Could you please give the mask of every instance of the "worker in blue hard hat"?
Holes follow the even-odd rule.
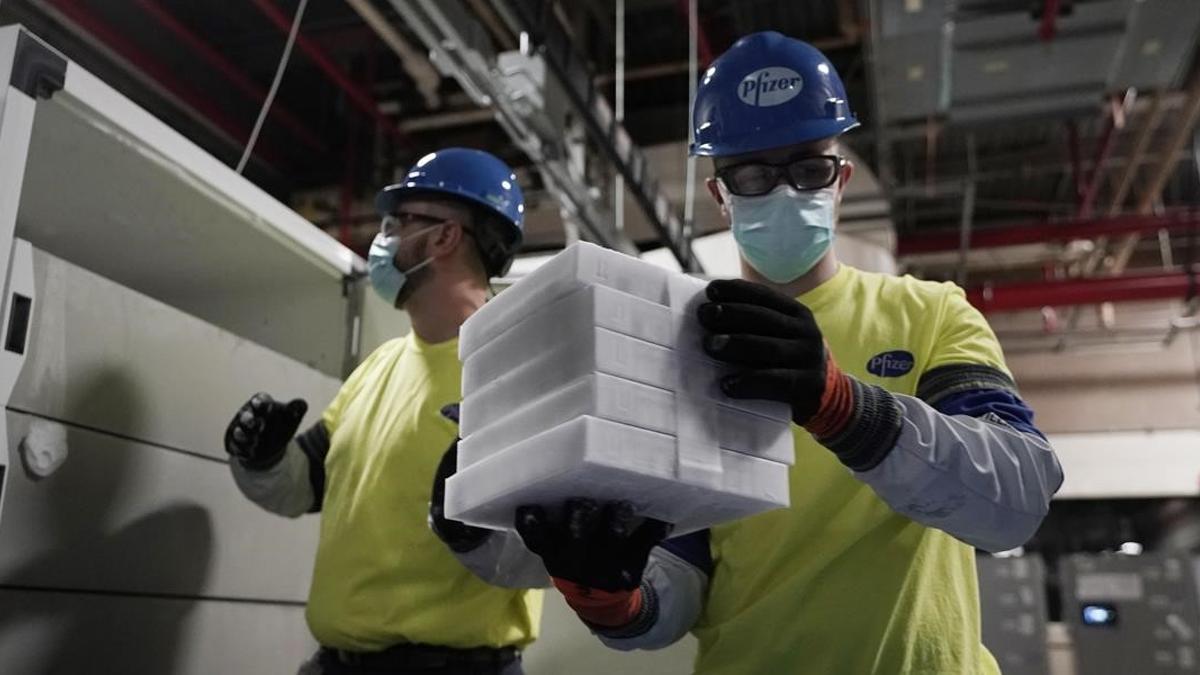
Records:
[[[550,522],[538,507],[518,509],[516,526],[529,547],[542,556],[555,585],[600,640],[617,649],[662,648],[690,631],[700,640],[695,672],[705,675],[852,674],[994,674],[998,664],[981,643],[974,547],[995,552],[1020,546],[1036,531],[1063,476],[1055,455],[1019,396],[993,332],[957,286],[859,271],[838,262],[833,245],[839,204],[853,167],[839,148],[838,137],[858,125],[836,70],[816,48],[778,33],[764,32],[740,39],[705,72],[694,103],[694,154],[713,158],[709,189],[730,224],[741,256],[742,279],[711,282],[698,312],[707,353],[733,369],[719,384],[730,397],[770,399],[790,404],[795,426],[795,464],[790,471],[790,507],[664,542],[668,528],[652,521],[639,523],[627,505],[570,500],[564,522]]]
[[[546,574],[535,557],[531,580],[512,579],[508,589],[483,583],[463,563],[484,565],[505,543],[499,534],[492,543],[469,527],[448,528],[461,561],[436,539],[429,526],[430,488],[445,450],[458,436],[453,406],[460,400],[461,367],[456,353],[460,325],[487,300],[490,278],[504,273],[522,239],[524,199],[512,170],[499,159],[479,150],[451,148],[422,157],[399,183],[382,189],[376,203],[384,222],[371,247],[368,262],[370,283],[386,302],[409,313],[413,331],[381,346],[357,367],[314,427],[295,435],[308,405],[299,399],[286,403],[258,393],[237,412],[224,437],[235,481],[245,495],[269,511],[288,517],[320,512],[320,534],[307,609],[308,626],[321,646],[304,673],[488,673],[510,675],[521,673],[520,650],[535,639],[540,615],[541,592],[520,589],[539,585]]]

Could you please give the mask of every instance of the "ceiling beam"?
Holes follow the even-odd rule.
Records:
[[[364,87],[358,84],[315,42],[301,33],[296,36],[295,44],[318,68],[326,77],[344,92],[351,103],[375,122],[379,128],[401,143],[407,145],[409,140],[405,133],[388,117],[379,111],[377,102]],[[292,19],[283,12],[273,0],[248,0],[280,31],[286,35],[290,32]]]

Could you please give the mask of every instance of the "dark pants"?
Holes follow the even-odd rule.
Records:
[[[299,675],[523,675],[520,655],[510,658],[480,658],[480,650],[459,651],[445,648],[428,648],[427,653],[419,653],[424,648],[405,646],[391,659],[387,653],[378,655],[364,654],[361,659],[347,657],[334,650],[322,648],[299,670]],[[417,654],[407,653],[415,650],[419,650]]]

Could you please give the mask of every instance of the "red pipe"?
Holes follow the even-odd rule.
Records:
[[[1186,297],[1191,286],[1188,274],[1177,272],[1116,277],[1080,278],[1059,281],[1014,283],[1001,286],[988,286],[968,290],[968,300],[983,313],[1000,312],[1047,307],[1097,304],[1105,302],[1143,301]]]
[[[991,248],[1077,239],[1091,239],[1101,236],[1155,232],[1161,229],[1180,230],[1200,228],[1200,211],[1185,211],[1164,215],[1131,215],[1108,218],[1026,223],[977,229],[971,234],[972,249]],[[959,249],[959,234],[958,229],[906,236],[898,240],[897,251],[898,256],[954,251]]]
[[[1089,179],[1083,191],[1077,216],[1082,219],[1090,218],[1094,212],[1094,205],[1103,177],[1103,169],[1109,158],[1115,144],[1117,124],[1116,112],[1109,115],[1101,138],[1098,144]]]
[[[171,69],[157,62],[147,53],[76,0],[47,0],[49,4],[61,12],[64,16],[103,43],[159,84],[171,94],[190,107],[195,114],[219,132],[225,134],[232,143],[244,142],[249,138],[250,128],[233,119],[222,110],[211,102],[211,98],[179,80]],[[279,156],[260,143],[253,153],[273,163],[278,163]]]
[[[697,46],[698,66],[701,71],[707,68],[714,58],[713,52],[702,22],[697,15]],[[689,4],[688,0],[677,0],[677,10],[681,14],[685,21],[689,21]],[[697,12],[699,13],[699,3],[697,3]]]
[[[1060,0],[1045,0],[1038,33],[1039,38],[1045,42],[1051,41],[1055,36],[1057,27],[1056,25],[1060,4]]]
[[[398,141],[407,143],[408,137],[390,118],[379,111],[377,102],[330,58],[321,47],[302,34],[297,34],[294,44],[301,49],[329,79],[345,92],[351,102],[377,123],[381,128]],[[291,31],[292,18],[284,14],[272,0],[250,0],[276,27],[286,35]]]
[[[259,103],[266,99],[267,90],[252,80],[216,49],[184,24],[155,0],[133,0],[138,6],[213,67],[220,72],[238,89],[251,99]],[[300,140],[312,150],[323,153],[328,150],[322,139],[276,101],[272,106],[269,115],[278,118],[279,123],[288,129]]]

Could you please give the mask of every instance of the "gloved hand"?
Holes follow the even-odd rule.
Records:
[[[301,399],[296,399],[286,404],[276,401],[269,394],[257,393],[240,408],[227,428],[224,439],[226,451],[245,468],[255,470],[270,468],[282,458],[288,443],[294,436],[308,408],[307,403]]]
[[[626,502],[610,502],[602,505],[591,499],[571,499],[565,503],[562,521],[552,521],[541,506],[522,506],[517,509],[515,525],[527,548],[541,557],[555,585],[563,594],[568,604],[587,622],[599,626],[613,627],[627,624],[637,616],[642,604],[640,585],[651,549],[668,536],[671,529],[669,524],[646,517],[639,525],[631,505]]]
[[[719,383],[729,397],[775,400],[791,405],[793,420],[819,438],[839,433],[851,419],[854,406],[854,388],[850,378],[838,368],[809,309],[800,303],[765,286],[742,280],[716,280],[707,286],[708,301],[697,309],[699,322],[707,332],[703,346],[706,352],[715,359],[746,368],[741,372],[727,376]]]
[[[430,522],[432,531],[453,551],[460,553],[466,553],[482,545],[491,533],[489,530],[472,526],[456,521],[447,519],[444,514],[445,508],[445,484],[447,479],[454,474],[456,469],[458,440],[455,440],[444,454],[436,470],[430,505]]]

